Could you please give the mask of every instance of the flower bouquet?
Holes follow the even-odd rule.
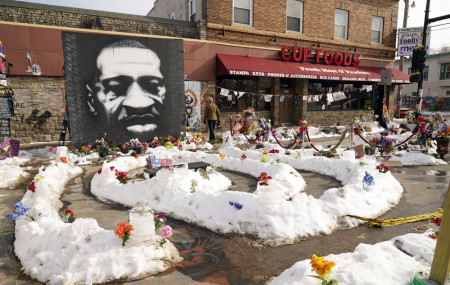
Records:
[[[250,107],[247,108],[247,109],[242,112],[244,112],[246,117],[247,117],[251,116],[255,114],[255,112],[254,108]]]
[[[369,140],[369,142],[370,146],[376,148],[380,151],[380,155],[383,157],[387,154],[388,154],[394,150],[394,144],[396,140],[388,137],[385,135],[380,136],[382,137],[374,137]]]

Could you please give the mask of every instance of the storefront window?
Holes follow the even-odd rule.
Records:
[[[264,101],[264,96],[258,92],[258,79],[254,78],[253,79],[243,78],[220,78],[222,79],[217,79],[216,84],[217,85],[216,92],[217,104],[222,112],[241,112],[249,107],[251,107],[257,110],[265,110],[267,107]],[[227,94],[221,94],[224,90]],[[270,111],[270,102],[268,108]]]
[[[316,83],[309,83],[308,86],[307,111],[324,111],[345,110],[372,109],[373,94],[372,85],[360,85],[358,86],[350,84],[338,84]]]

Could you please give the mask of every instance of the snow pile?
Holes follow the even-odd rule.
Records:
[[[374,245],[363,244],[359,244],[353,252],[325,256],[325,260],[330,261],[334,261],[336,264],[329,277],[338,281],[340,285],[367,284],[411,284],[415,273],[419,271],[426,272],[430,271],[432,261],[436,244],[436,240],[428,237],[427,234],[414,234],[410,233],[402,236],[396,237],[388,241],[381,242]],[[298,262],[267,284],[273,285],[292,285],[296,284],[300,285],[317,285],[320,281],[310,275],[315,275],[311,270],[310,259]]]
[[[77,219],[72,223],[63,223],[58,213],[63,205],[59,199],[66,183],[72,178],[80,174],[82,170],[70,162],[66,163],[60,162],[50,165],[46,168],[41,167],[35,179],[35,192],[27,191],[21,202],[31,209],[26,213],[32,216],[34,221],[24,215],[16,221],[15,233],[16,239],[14,244],[15,252],[22,264],[24,272],[37,280],[51,284],[86,284],[99,283],[121,278],[131,279],[150,274],[154,274],[168,269],[181,259],[175,247],[169,242],[160,247],[158,240],[145,246],[128,246],[122,247],[121,240],[110,230],[106,230],[98,226],[97,220],[91,219]]]

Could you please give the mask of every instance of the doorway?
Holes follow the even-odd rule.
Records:
[[[294,90],[290,88],[280,88],[280,99],[279,97],[280,103],[279,112],[280,123],[289,123],[289,124],[293,122],[293,98]]]

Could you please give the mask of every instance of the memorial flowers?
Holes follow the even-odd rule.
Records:
[[[126,176],[128,172],[118,171],[116,168],[115,172],[116,178],[121,184],[125,184],[128,183],[129,178]]]
[[[159,230],[159,234],[161,237],[162,238],[160,242],[159,242],[161,247],[162,246],[166,243],[168,237],[172,236],[172,228],[168,225],[165,226],[160,228]]]
[[[312,268],[311,270],[312,272],[316,272],[319,276],[311,275],[309,276],[322,280],[322,285],[337,285],[338,281],[334,279],[328,280],[327,281],[327,277],[331,272],[332,268],[335,266],[335,262],[331,262],[324,260],[324,257],[317,257],[314,253],[313,255],[310,264]]]
[[[16,202],[18,203],[14,203],[15,211],[6,215],[5,217],[8,219],[12,219],[17,220],[21,217],[24,216],[28,217],[30,220],[34,221],[34,219],[31,215],[27,214],[28,210],[30,210],[31,209],[27,207],[21,202]]]
[[[430,223],[433,227],[434,232],[428,235],[430,237],[436,240],[439,235],[439,230],[442,219],[439,217],[436,218],[432,219],[431,218]]]
[[[259,177],[257,178],[260,182],[259,181],[259,185],[266,186],[270,185],[269,184],[269,180],[273,178],[270,176],[265,172],[261,172]]]
[[[28,186],[27,185],[27,190],[30,190],[31,192],[35,193],[35,189],[36,189],[35,185],[35,181],[33,180],[31,181],[30,182]]]
[[[122,246],[125,246],[125,244],[129,239],[131,235],[131,231],[134,229],[132,225],[124,222],[120,222],[117,226],[117,228],[114,233],[120,238],[122,239]]]
[[[244,154],[242,154],[241,159],[243,160],[247,158],[248,157]]]
[[[190,193],[195,193],[196,191],[196,187],[198,184],[196,180],[194,178],[192,181],[191,179]]]
[[[234,206],[237,210],[241,210],[243,206],[237,202],[235,202],[229,201],[229,204],[230,206]]]
[[[220,159],[223,159],[227,156],[225,154],[221,153],[219,155]]]
[[[382,163],[376,166],[377,171],[378,169],[380,173],[385,173],[391,170],[390,169],[385,163],[384,163]]]
[[[67,223],[70,217],[73,217],[73,211],[72,211],[68,209],[64,211],[61,217],[61,221],[64,221],[62,222]]]
[[[362,181],[363,183],[363,189],[366,190],[367,190],[368,187],[373,185],[375,184],[373,176],[366,171]]]
[[[157,230],[162,227],[165,223],[166,221],[166,217],[167,213],[164,212],[160,212],[156,214],[154,219],[155,225],[155,229]]]

